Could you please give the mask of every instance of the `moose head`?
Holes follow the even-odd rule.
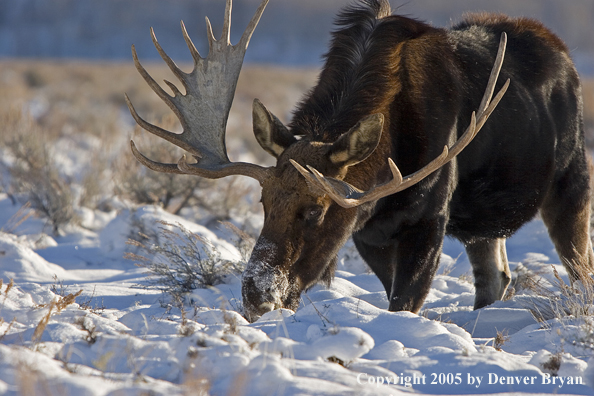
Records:
[[[160,163],[146,158],[131,141],[132,152],[138,161],[154,171],[190,175],[213,179],[234,175],[247,176],[258,180],[262,188],[262,203],[264,210],[264,225],[243,275],[242,288],[244,312],[248,320],[254,321],[267,312],[280,308],[297,309],[301,292],[319,282],[330,283],[336,266],[338,251],[355,229],[359,219],[374,202],[416,184],[454,158],[472,141],[503,95],[507,85],[491,100],[503,57],[505,40],[501,44],[497,60],[477,115],[472,114],[470,125],[462,137],[450,147],[445,147],[442,154],[411,175],[404,178],[391,158],[381,158],[392,175],[386,183],[373,184],[374,178],[367,176],[370,166],[366,165],[380,143],[385,121],[383,113],[368,114],[342,132],[337,140],[326,142],[315,140],[307,136],[297,136],[256,99],[253,103],[253,132],[261,147],[276,158],[276,166],[264,167],[249,163],[231,162],[226,154],[225,139],[226,125],[243,59],[251,37],[269,0],[263,0],[237,45],[230,45],[231,0],[227,0],[222,37],[218,41],[214,37],[211,25],[207,17],[209,52],[207,58],[202,58],[191,41],[182,22],[182,33],[194,61],[194,69],[189,73],[183,72],[163,50],[151,29],[153,42],[160,55],[185,88],[184,94],[172,83],[165,81],[173,92],[173,96],[162,89],[141,65],[133,46],[133,57],[137,70],[154,91],[178,117],[183,129],[181,134],[172,133],[147,122],[139,116],[126,95],[126,101],[136,122],[146,130],[184,149],[194,157],[196,162],[190,163],[184,155],[177,164]]]

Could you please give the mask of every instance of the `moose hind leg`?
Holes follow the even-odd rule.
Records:
[[[509,268],[504,238],[497,239],[483,239],[466,244],[466,251],[472,266],[475,280],[475,287],[476,291],[475,298],[474,309],[478,309],[489,305],[503,297],[511,280],[511,274]]]
[[[571,281],[588,279],[594,268],[594,254],[590,237],[591,197],[587,167],[585,159],[583,162],[574,161],[569,167],[565,175],[553,184],[541,208],[541,215],[558,254],[570,277]]]

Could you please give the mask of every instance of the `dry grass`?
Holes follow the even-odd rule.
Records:
[[[554,286],[560,293],[560,298],[552,302],[554,310],[557,312],[559,317],[570,315],[576,318],[588,317],[594,315],[594,308],[592,304],[594,300],[594,283],[592,279],[592,275],[585,269],[577,265],[573,265],[574,269],[579,277],[579,281],[575,281],[570,285],[566,284],[558,273],[555,267],[553,267],[553,272],[555,279]]]
[[[14,285],[13,279],[10,279],[10,280],[6,287],[4,294],[6,296],[12,288]],[[0,289],[2,285],[3,284],[3,280],[1,278],[0,281]]]
[[[539,271],[530,270],[523,266],[519,266],[512,272],[512,280],[502,300],[505,301],[512,299],[515,295],[525,293],[552,298],[552,297],[555,294],[544,285],[545,280],[542,276],[545,274],[546,270],[537,270]]]
[[[1,304],[0,305],[0,311],[1,313],[3,307],[6,300],[6,297],[8,293],[14,285],[14,283],[12,279],[11,278],[9,282],[6,286],[4,294],[4,299],[3,299]],[[12,327],[16,322],[16,318],[12,318],[14,319],[9,323],[8,322],[7,328],[3,330],[0,334],[0,341],[9,333]],[[3,279],[1,278],[0,278],[0,297],[2,294]],[[1,326],[5,323],[4,319],[0,316],[0,326]]]
[[[117,87],[121,91],[133,85],[129,81],[128,67],[123,65],[102,64],[47,62],[4,61],[0,65],[0,87],[5,93],[0,100],[0,112],[2,113],[12,105],[25,106],[31,110],[39,124],[55,136],[67,134],[89,133],[105,138],[114,133],[119,108],[123,103],[123,94],[117,95]],[[144,105],[153,99],[143,95],[143,99],[139,105]]]
[[[0,89],[3,94],[0,98],[0,117],[10,113],[15,107],[20,108],[24,106],[32,111],[38,124],[52,136],[73,135],[84,133],[100,137],[107,151],[111,144],[121,148],[122,140],[126,141],[132,129],[122,132],[121,117],[128,117],[124,99],[124,92],[129,95],[139,113],[152,120],[159,120],[172,113],[150,89],[136,71],[131,61],[119,63],[32,61],[2,60],[0,64]],[[230,144],[231,151],[244,144],[262,161],[270,160],[257,145],[251,131],[251,104],[254,98],[258,98],[283,121],[289,121],[292,110],[303,94],[315,84],[317,70],[248,66],[243,70],[238,83],[237,92],[228,126],[228,135],[233,139],[239,139],[240,144]],[[584,79],[583,90],[585,110],[585,120],[589,147],[594,149],[594,79]],[[175,78],[163,63],[147,62],[146,67],[158,82],[166,79],[175,82]],[[189,70],[191,65],[182,65],[182,69]],[[144,136],[137,140],[142,143]]]
[[[582,330],[580,334],[572,335],[570,340],[565,340],[570,344],[585,349],[594,349],[594,308],[592,304],[594,300],[594,283],[591,276],[586,269],[574,265],[579,279],[568,285],[559,274],[555,266],[551,266],[554,278],[549,289],[541,284],[541,273],[527,275],[522,273],[521,276],[530,279],[525,289],[536,299],[519,302],[531,311],[536,321],[542,324],[543,328],[550,328],[549,320],[556,319],[562,326],[566,327],[565,319],[569,319],[569,324],[573,320],[580,320],[582,324],[578,326]]]
[[[182,151],[136,127],[124,102],[124,92],[129,95],[140,115],[149,121],[176,132],[180,130],[179,124],[168,107],[150,89],[134,68],[132,61],[123,63],[108,63],[0,60],[0,152],[0,192],[8,193],[13,201],[28,204],[52,226],[54,233],[58,233],[63,226],[77,222],[76,206],[109,209],[109,201],[115,194],[137,204],[158,204],[174,214],[187,207],[204,208],[197,216],[209,215],[208,221],[225,221],[257,209],[258,193],[243,177],[213,181],[187,176],[159,174],[143,167],[130,155],[129,140],[132,136],[139,147],[148,157],[165,162],[177,162]],[[284,121],[288,121],[294,105],[315,82],[316,71],[246,66],[240,76],[236,96],[228,124],[227,146],[231,160],[244,160],[270,165],[274,160],[260,148],[252,134],[251,109],[253,99],[258,97]],[[157,81],[176,79],[163,63],[148,62],[145,66]],[[75,157],[86,151],[82,160],[76,162],[77,169],[62,168],[55,155]],[[187,71],[190,65],[181,66]]]
[[[119,144],[126,133],[122,132],[120,122],[123,113],[128,114],[124,99],[124,93],[128,94],[140,115],[149,119],[158,120],[171,113],[170,109],[154,94],[134,68],[132,61],[120,63],[31,61],[5,60],[0,62],[0,91],[4,93],[0,98],[0,116],[14,108],[25,106],[33,112],[38,123],[54,135],[89,133],[102,138],[108,150],[110,144]],[[317,72],[313,70],[289,69],[266,67],[246,66],[239,79],[237,93],[228,128],[230,135],[238,134],[240,139],[251,137],[251,102],[258,96],[282,121],[288,121],[291,109],[305,91],[314,85]],[[176,83],[175,78],[163,63],[147,62],[145,66],[157,81],[169,80]],[[189,70],[191,65],[181,65],[182,69]]]
[[[47,305],[48,309],[47,313],[40,321],[35,329],[32,337],[32,341],[35,342],[39,341],[51,317],[52,313],[59,313],[63,310],[69,305],[75,302],[76,297],[80,296],[83,290],[81,288],[77,293],[73,294],[72,293],[54,300],[49,304]]]
[[[502,351],[502,348],[504,344],[508,342],[510,338],[507,330],[502,330],[504,331],[497,331],[496,336],[493,340],[493,347],[498,351]]]

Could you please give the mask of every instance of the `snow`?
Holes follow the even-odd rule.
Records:
[[[546,307],[549,299],[526,292],[473,312],[474,288],[465,275],[471,270],[461,245],[447,239],[440,269],[420,315],[387,311],[387,300],[380,281],[369,271],[350,242],[341,250],[336,277],[331,287],[316,286],[303,295],[297,312],[281,309],[266,313],[251,325],[241,314],[241,276],[229,276],[224,284],[190,292],[183,312],[157,289],[145,287],[147,274],[123,255],[135,249],[125,242],[141,229],[155,231],[167,224],[179,224],[210,242],[226,260],[241,261],[241,255],[222,229],[204,227],[151,205],[137,208],[114,200],[111,211],[80,209],[83,226],[68,226],[60,236],[50,236],[44,220],[30,215],[21,222],[10,220],[27,209],[12,203],[7,195],[0,195],[0,271],[0,395],[37,394],[84,395],[166,395],[199,394],[226,395],[394,395],[411,393],[444,394],[524,393],[537,394],[594,394],[593,322],[591,317],[548,317],[537,323],[529,308]],[[568,281],[540,220],[532,221],[507,243],[513,274],[528,268],[541,274],[542,284],[554,291],[553,264],[564,281]],[[83,290],[73,303],[60,305],[60,302]],[[36,332],[43,321],[48,321],[41,335]],[[496,346],[497,333],[507,338]]]

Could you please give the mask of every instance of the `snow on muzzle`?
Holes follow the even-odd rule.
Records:
[[[263,314],[279,308],[283,308],[283,303],[289,293],[289,283],[287,275],[283,272],[279,266],[274,266],[268,263],[273,262],[276,257],[277,250],[275,245],[264,238],[260,237],[253,251],[242,277],[242,293],[244,312],[247,319],[251,322],[258,320]]]

